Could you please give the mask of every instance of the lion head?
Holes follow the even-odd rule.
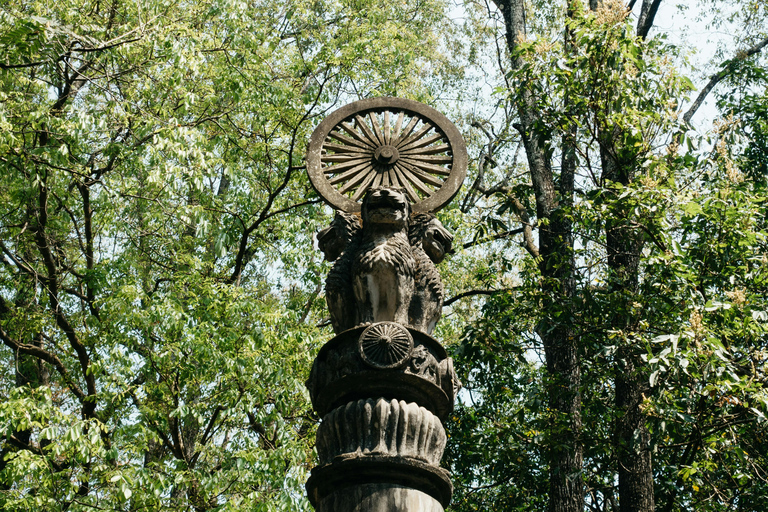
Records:
[[[436,264],[441,262],[452,250],[453,235],[447,230],[433,214],[425,213],[420,214],[416,214],[410,219],[409,234],[409,240],[412,246],[416,246],[420,244],[422,248],[431,260]]]
[[[336,212],[334,219],[329,227],[324,229],[317,233],[318,248],[324,253],[326,261],[333,261],[337,259],[346,248],[355,233],[361,229],[360,219],[357,215],[341,212]]]
[[[361,210],[363,222],[363,226],[387,226],[396,230],[407,228],[410,215],[410,204],[404,189],[392,187],[381,187],[368,190],[363,200]]]

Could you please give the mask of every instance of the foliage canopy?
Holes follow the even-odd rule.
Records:
[[[466,189],[440,216],[461,242],[442,270],[450,296],[437,337],[449,342],[465,387],[451,423],[448,461],[457,487],[452,510],[634,510],[621,483],[630,464],[650,470],[653,502],[658,510],[762,510],[768,507],[768,396],[765,389],[768,360],[767,146],[764,2],[702,0],[700,13],[735,28],[732,46],[716,50],[703,87],[693,85],[687,50],[654,31],[650,1],[464,2],[462,11],[444,1],[86,0],[74,3],[25,0],[0,8],[0,463],[0,507],[9,510],[308,510],[302,487],[313,461],[315,423],[303,384],[316,351],[329,334],[321,285],[327,268],[311,248],[311,234],[330,219],[304,175],[303,156],[308,135],[325,114],[351,99],[392,94],[437,104],[462,126],[473,158]],[[689,124],[704,92],[715,91],[722,118],[707,134],[696,133]]]
[[[0,338],[3,342],[0,414],[3,436],[0,460],[0,508],[7,510],[306,510],[302,487],[311,463],[315,423],[302,382],[324,333],[316,325],[323,317],[320,283],[323,266],[311,252],[311,232],[328,217],[303,175],[303,154],[309,132],[327,110],[359,95],[398,94],[427,99],[438,84],[456,74],[444,56],[445,6],[438,2],[309,2],[129,1],[23,2],[0,9],[0,284]]]

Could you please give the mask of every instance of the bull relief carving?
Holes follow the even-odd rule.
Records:
[[[441,315],[445,293],[437,266],[451,251],[453,236],[433,214],[450,201],[458,191],[466,172],[467,156],[461,135],[445,116],[421,103],[394,98],[377,98],[348,104],[322,121],[311,137],[306,166],[314,188],[337,211],[331,225],[317,234],[318,247],[333,265],[326,279],[326,299],[335,336],[322,347],[314,362],[307,383],[313,407],[322,418],[316,441],[321,464],[313,469],[307,485],[309,500],[318,512],[442,512],[451,499],[452,487],[448,472],[439,465],[446,439],[442,423],[452,409],[460,383],[444,347],[431,336]]]

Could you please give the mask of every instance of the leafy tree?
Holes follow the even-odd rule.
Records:
[[[467,192],[439,215],[463,240],[444,273],[451,295],[437,337],[452,341],[475,319],[454,351],[466,388],[451,427],[448,457],[457,486],[454,510],[556,510],[760,510],[766,507],[766,269],[765,183],[760,178],[764,117],[762,52],[767,43],[762,2],[702,2],[716,21],[741,26],[732,45],[716,54],[711,74],[688,108],[682,108],[694,85],[681,74],[686,54],[653,31],[660,1],[465,2],[467,33],[460,39],[447,19],[451,7],[437,0],[372,2],[195,0],[84,1],[72,6],[30,0],[0,9],[0,339],[3,343],[0,412],[0,506],[10,510],[272,510],[308,508],[302,488],[312,456],[314,424],[303,383],[314,352],[331,331],[323,327],[322,275],[327,268],[311,252],[309,235],[329,217],[304,178],[302,158],[306,139],[319,118],[348,99],[387,94],[437,101],[463,123],[477,162]],[[687,125],[712,91],[720,91],[722,109],[735,112],[704,141]]]
[[[314,423],[303,382],[315,351],[327,333],[316,328],[324,313],[319,289],[323,265],[312,255],[310,233],[328,217],[303,175],[303,150],[312,127],[328,109],[357,96],[392,93],[426,100],[459,72],[442,52],[452,31],[441,2],[318,2],[119,0],[68,2],[23,1],[0,8],[0,339],[3,343],[0,388],[0,508],[7,510],[307,510],[302,487],[311,464]]]
[[[505,38],[495,46],[503,106],[472,125],[488,139],[472,193],[483,201],[494,250],[507,255],[507,267],[516,269],[514,289],[493,295],[456,352],[469,391],[453,422],[451,460],[460,484],[455,510],[474,510],[501,505],[506,509],[563,511],[590,510],[762,510],[765,377],[763,353],[766,337],[764,279],[765,225],[758,222],[766,191],[744,177],[737,164],[748,156],[733,136],[735,124],[724,123],[712,136],[713,151],[697,151],[698,135],[689,133],[687,124],[716,85],[727,85],[737,68],[754,61],[766,45],[765,26],[750,15],[763,8],[747,1],[733,19],[745,27],[735,57],[730,53],[685,111],[682,107],[694,84],[680,73],[684,55],[652,31],[660,2],[564,2],[553,4],[498,1],[478,7],[478,16],[491,16],[488,33]],[[749,449],[731,450],[737,439],[744,439]],[[514,252],[514,244],[524,247],[527,255]]]

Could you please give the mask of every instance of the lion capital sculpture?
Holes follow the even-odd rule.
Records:
[[[356,215],[338,212],[330,227],[318,233],[318,245],[328,261],[335,261],[326,281],[326,297],[335,333],[358,326],[376,322],[391,321],[431,334],[441,314],[443,298],[443,287],[435,264],[440,262],[451,249],[452,236],[432,214],[411,215],[410,204],[403,188],[380,187],[368,190],[363,200],[360,220]]]

